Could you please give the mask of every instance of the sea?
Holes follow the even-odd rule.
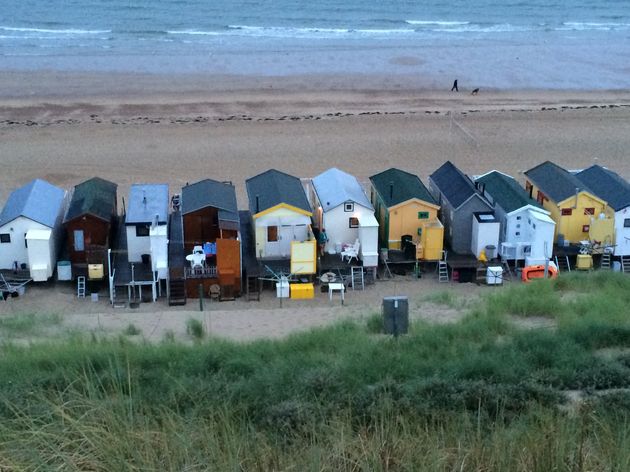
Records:
[[[630,89],[630,0],[215,0],[2,0],[0,11],[0,70],[36,70],[170,74],[214,74],[266,76],[318,75],[383,76],[417,78],[417,84],[449,88],[456,77],[462,87],[590,89]]]

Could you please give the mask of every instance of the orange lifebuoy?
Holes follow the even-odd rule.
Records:
[[[528,282],[534,279],[540,278],[544,278],[545,274],[545,265],[536,265],[534,266],[528,266],[523,268],[522,273],[522,282]],[[558,272],[556,267],[552,265],[548,265],[548,278],[552,279],[557,277]]]

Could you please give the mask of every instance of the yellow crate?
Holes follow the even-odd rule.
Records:
[[[313,283],[295,283],[290,285],[290,297],[293,299],[310,299],[314,298],[314,287]]]

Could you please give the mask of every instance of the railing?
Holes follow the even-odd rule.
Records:
[[[185,267],[185,274],[186,278],[217,278],[217,266],[197,266],[193,268],[189,267]]]

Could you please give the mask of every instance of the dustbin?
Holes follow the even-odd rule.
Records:
[[[487,245],[486,247],[485,245],[485,250],[487,259],[490,260],[495,259],[497,256],[496,251],[497,253],[497,249],[495,245]]]
[[[407,333],[408,331],[409,320],[408,301],[408,297],[404,296],[383,297],[383,325],[384,333],[396,336]]]

